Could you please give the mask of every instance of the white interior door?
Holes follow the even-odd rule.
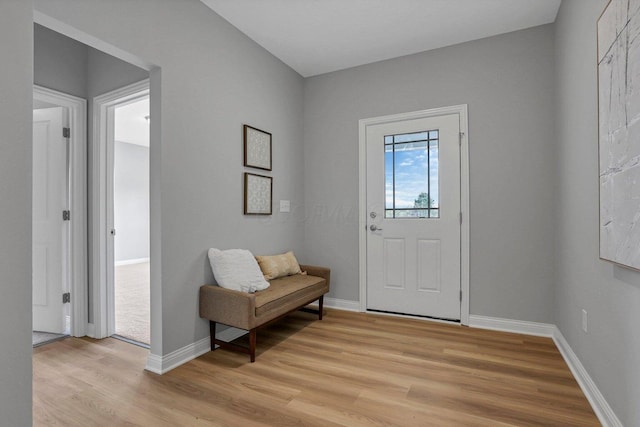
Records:
[[[434,117],[418,118],[368,126],[366,133],[366,173],[367,237],[366,241],[367,289],[367,309],[455,320],[460,320],[461,261],[460,194],[460,125],[458,113]]]
[[[33,264],[32,276],[33,298],[33,330],[57,333],[63,333],[65,329],[64,310],[62,296],[67,281],[68,269],[68,222],[63,220],[63,210],[68,209],[68,173],[67,142],[63,135],[63,122],[65,110],[60,107],[33,110]]]

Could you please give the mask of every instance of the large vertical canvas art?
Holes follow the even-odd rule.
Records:
[[[640,270],[640,0],[611,0],[598,21],[599,148],[600,220],[600,258]]]

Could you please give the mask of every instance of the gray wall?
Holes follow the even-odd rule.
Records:
[[[10,1],[0,3],[0,58],[4,58],[0,70],[0,130],[0,240],[0,286],[2,293],[0,300],[0,389],[0,412],[3,424],[13,426],[28,426],[32,424],[31,307],[31,233],[32,109],[33,53],[32,9],[30,1]]]
[[[85,44],[38,24],[34,24],[34,83],[52,89],[90,100],[94,97],[144,79],[148,78],[148,72],[140,68],[91,47]]]
[[[607,2],[606,0],[563,0],[556,25],[557,101],[557,165],[558,169],[557,220],[557,285],[555,291],[555,322],[624,425],[629,426],[640,426],[640,335],[637,330],[640,323],[640,274],[599,260],[599,236],[597,90],[596,23]],[[581,327],[581,309],[588,311],[588,333],[583,333]]]
[[[87,72],[88,50],[87,46],[40,25],[34,23],[34,83],[38,85],[83,98],[87,99]]]
[[[149,232],[150,228],[149,219],[149,148],[116,140],[114,147],[114,224],[117,231],[115,242],[115,262],[136,259],[149,258]]]
[[[89,47],[87,55],[87,93],[90,100],[97,96],[143,80],[149,77],[149,73],[145,70],[121,60],[99,50]]]
[[[297,74],[196,0],[169,2],[146,0],[134,2],[112,1],[37,0],[37,10],[89,36],[85,38],[91,46],[95,38],[105,42],[109,52],[124,52],[153,68],[151,79],[151,117],[158,118],[151,128],[151,156],[152,302],[152,354],[163,355],[208,336],[208,324],[197,315],[198,288],[204,283],[210,283],[213,279],[206,257],[207,247],[245,247],[257,254],[275,253],[291,249],[301,254],[303,245],[302,205],[303,201],[303,130],[302,119],[303,79]],[[288,214],[276,213],[269,217],[251,217],[242,215],[242,123],[247,123],[273,133],[273,166],[274,200],[291,199],[293,212]],[[122,13],[125,2],[127,13]],[[162,325],[162,336],[157,335]]]
[[[470,181],[470,314],[552,323],[554,209],[553,56],[553,25],[535,28],[310,78],[305,84],[305,192],[307,211],[305,256],[314,262],[332,267],[332,297],[358,301],[358,119],[466,103],[469,109]]]

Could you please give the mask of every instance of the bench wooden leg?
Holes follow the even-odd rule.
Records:
[[[216,333],[216,322],[210,321],[210,341],[211,351],[215,350],[215,345],[216,337],[215,339]]]
[[[256,328],[250,330],[249,335],[249,349],[250,361],[251,363],[255,362],[255,355],[257,336],[256,338],[257,333]]]
[[[216,322],[209,321],[210,325],[210,329],[211,351],[215,350],[217,344],[221,348],[238,352],[244,353],[249,355],[252,363],[255,362],[255,358],[257,338],[257,327],[249,331],[249,348],[242,346],[229,342],[218,340],[215,333],[216,329]]]
[[[215,350],[217,344],[221,348],[244,353],[249,355],[251,363],[254,363],[256,358],[257,332],[257,328],[249,329],[249,347],[242,346],[229,342],[216,339],[216,322],[209,320],[210,328],[211,350]],[[324,295],[318,298],[318,305],[319,303],[318,312],[319,320],[322,320],[323,316],[323,309]],[[307,311],[315,313],[316,311],[303,306],[300,310]],[[280,318],[270,321],[272,322],[277,320]]]

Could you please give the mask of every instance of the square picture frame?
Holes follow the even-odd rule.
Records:
[[[244,175],[244,215],[272,215],[272,191],[273,187],[272,183],[273,179],[272,177],[245,172]]]
[[[270,171],[272,170],[272,134],[254,127],[245,124],[243,125],[244,147],[244,166]]]

